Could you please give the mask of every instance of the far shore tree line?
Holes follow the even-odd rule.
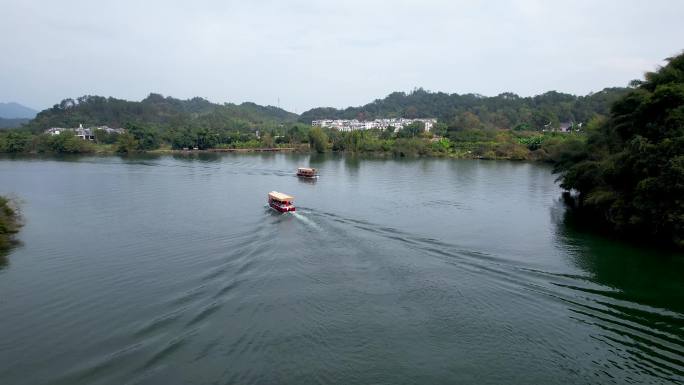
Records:
[[[477,128],[464,128],[437,123],[431,131],[425,131],[422,122],[416,122],[397,130],[391,127],[385,130],[374,129],[343,132],[294,122],[266,131],[251,132],[207,129],[203,128],[162,130],[138,124],[125,124],[125,134],[108,133],[102,130],[94,130],[94,141],[82,140],[68,130],[57,135],[35,134],[25,130],[15,130],[0,134],[0,152],[13,153],[65,153],[69,154],[104,153],[130,153],[154,151],[160,149],[185,150],[283,148],[293,148],[304,151],[385,154],[400,156],[447,156],[461,158],[503,159],[520,160],[553,160],[565,146],[577,145],[585,140],[583,132],[551,132]],[[606,118],[597,116],[584,127],[590,129]]]
[[[216,104],[201,98],[183,100],[152,94],[138,102],[89,95],[74,99],[67,99],[42,112],[20,129],[0,132],[0,152],[61,153],[126,153],[150,151],[158,149],[188,149],[289,147],[306,148],[307,142],[313,152],[339,151],[395,154],[401,156],[431,155],[501,159],[546,159],[560,143],[569,139],[582,141],[582,134],[563,135],[547,132],[558,127],[561,122],[590,125],[608,116],[611,103],[627,92],[628,88],[610,88],[585,96],[576,96],[553,91],[533,97],[522,97],[508,92],[492,97],[470,94],[463,95],[434,92],[417,89],[409,93],[397,92],[363,106],[344,109],[318,108],[296,115],[272,106],[260,106],[253,103],[233,104]],[[399,129],[341,132],[313,128],[309,125],[314,118],[354,118],[363,120],[383,117],[438,118],[438,124],[429,132],[424,132],[418,124]],[[120,135],[95,131],[95,142],[79,142],[67,134],[50,137],[41,134],[48,127],[75,127],[79,124],[128,128],[126,134]]]

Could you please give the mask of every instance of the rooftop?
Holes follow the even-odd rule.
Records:
[[[293,200],[295,198],[291,196],[286,194],[274,191],[272,191],[268,194],[273,200],[288,202]]]

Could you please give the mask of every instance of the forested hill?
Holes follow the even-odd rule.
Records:
[[[450,94],[439,92],[431,92],[419,89],[407,94],[403,92],[394,92],[386,97],[360,107],[351,107],[341,110],[333,108],[316,108],[302,113],[299,118],[300,122],[307,123],[319,119],[371,119],[389,117],[424,118],[436,118],[449,125],[459,125],[459,122],[468,121],[482,128],[513,128],[523,124],[525,129],[539,129],[548,123],[555,127],[562,122],[586,122],[597,114],[609,115],[611,103],[628,92],[629,88],[607,88],[602,91],[584,96],[578,96],[552,91],[532,97],[521,97],[512,93],[504,93],[490,98],[474,94]]]
[[[129,124],[138,124],[162,130],[181,128],[198,128],[227,130],[247,130],[272,126],[279,123],[296,121],[297,115],[273,106],[261,106],[253,103],[231,104],[233,103],[217,104],[199,97],[183,100],[152,93],[140,102],[97,96],[85,96],[74,99],[66,99],[50,108],[41,112],[25,126],[35,132],[51,127],[75,127],[81,124],[85,126],[94,125],[105,125],[120,127]]]
[[[260,128],[269,129],[278,124],[298,121],[308,124],[317,119],[369,119],[391,117],[404,117],[408,118],[435,117],[448,126],[470,129],[491,128],[538,130],[549,124],[557,128],[561,122],[586,122],[596,115],[607,116],[610,112],[610,104],[628,92],[629,88],[609,88],[583,97],[551,91],[534,97],[521,97],[512,93],[505,93],[492,97],[470,94],[461,95],[426,91],[420,88],[410,93],[396,92],[360,107],[350,107],[342,110],[333,108],[316,108],[305,112],[300,116],[273,106],[263,106],[253,103],[231,104],[217,104],[199,97],[183,100],[152,93],[140,102],[97,96],[85,96],[75,99],[66,99],[52,107],[41,112],[25,126],[36,133],[50,127],[74,127],[80,125],[106,125],[118,127],[128,124],[137,124],[163,131],[169,130],[199,128],[217,130],[253,131]]]
[[[575,203],[579,213],[584,214],[592,225],[600,224],[636,239],[650,239],[670,243],[684,249],[684,161],[684,53],[667,60],[667,65],[654,72],[647,73],[644,81],[634,83],[636,87],[614,104],[611,113],[603,123],[587,131],[588,138],[585,145],[571,148],[559,157],[555,170],[561,173],[561,186],[569,190],[579,192]]]

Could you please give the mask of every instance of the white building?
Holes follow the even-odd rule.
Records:
[[[360,121],[356,119],[350,120],[342,119],[330,120],[332,119],[322,120],[316,120],[312,121],[312,126],[318,126],[324,128],[336,129],[345,132],[359,130],[379,129],[384,130],[391,126],[396,130],[401,129],[410,124],[416,122],[424,122],[425,131],[430,131],[437,120],[433,118],[425,119],[390,118],[384,119],[377,119],[370,121]]]
[[[66,128],[54,127],[50,128],[45,131],[46,134],[54,135],[58,135],[64,132],[73,132],[75,136],[76,136],[84,140],[94,140],[95,136],[94,134],[95,130],[102,130],[108,133],[112,133],[121,134],[126,131],[122,128],[111,128],[107,126],[100,126],[96,127],[84,128],[82,124],[79,124],[79,127],[75,128]]]
[[[116,134],[121,134],[125,133],[125,129],[121,128],[114,128],[106,126],[99,126],[95,127],[89,128],[94,131],[96,130],[100,130],[104,131],[109,134],[115,133]]]

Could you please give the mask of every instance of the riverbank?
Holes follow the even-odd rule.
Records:
[[[175,149],[165,144],[156,149],[137,151],[138,153],[157,154],[232,153],[271,152],[286,152],[312,154],[317,153],[331,153],[368,156],[383,158],[412,158],[416,157],[433,158],[467,159],[525,161],[557,162],[568,149],[584,141],[584,135],[580,133],[561,133],[501,132],[495,136],[471,136],[469,132],[459,133],[454,140],[444,137],[428,138],[424,137],[406,138],[380,139],[373,133],[359,133],[359,135],[350,135],[343,133],[342,135],[353,136],[352,140],[342,140],[333,137],[321,150],[308,143],[295,144],[285,147],[219,147],[203,149]],[[107,151],[99,151],[100,154],[111,154],[120,153],[111,145]]]
[[[16,243],[14,236],[18,231],[21,224],[20,224],[18,211],[7,197],[0,196],[0,253],[7,251],[10,247]]]
[[[184,154],[207,153],[240,153],[263,152],[296,152],[301,150],[294,147],[274,147],[272,148],[225,148],[195,149],[178,149],[164,148],[147,151],[144,153],[155,154]]]
[[[142,135],[124,134],[117,138],[108,138],[109,143],[102,141],[85,141],[68,134],[52,136],[46,135],[34,135],[27,132],[16,132],[0,133],[0,153],[59,154],[84,154],[107,155],[126,153],[172,154],[209,153],[275,152],[322,153],[331,152],[353,154],[366,154],[385,157],[430,157],[466,159],[521,160],[556,162],[566,150],[584,142],[585,134],[577,132],[568,133],[502,130],[456,130],[441,136],[426,132],[413,136],[373,130],[346,132],[311,130],[308,142],[301,138],[296,141],[277,143],[271,138],[264,136],[262,140],[246,138],[226,143],[201,143],[195,147],[179,146],[168,139],[159,138],[152,132]]]

